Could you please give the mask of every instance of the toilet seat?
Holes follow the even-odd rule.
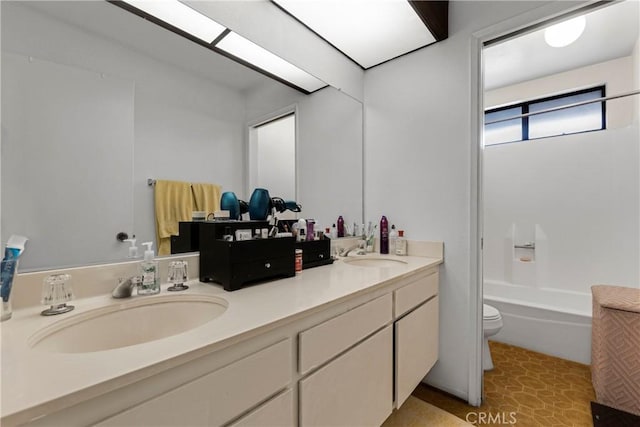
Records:
[[[483,319],[486,320],[494,320],[501,319],[501,316],[499,311],[495,308],[489,305],[485,304],[483,304]]]

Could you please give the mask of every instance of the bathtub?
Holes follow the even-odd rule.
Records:
[[[492,337],[493,340],[521,347],[542,353],[585,364],[590,364],[591,354],[591,294],[557,290],[550,288],[540,288],[484,279],[484,302],[497,308],[501,313],[504,325],[500,332]]]

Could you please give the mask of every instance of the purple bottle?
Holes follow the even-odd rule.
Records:
[[[344,237],[344,220],[342,216],[339,216],[338,220],[337,221],[337,237]]]
[[[380,222],[380,254],[389,254],[389,239],[388,222],[386,216],[383,215]]]

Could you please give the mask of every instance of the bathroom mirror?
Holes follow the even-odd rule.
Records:
[[[19,268],[22,272],[126,260],[129,244],[117,241],[116,234],[121,231],[136,236],[137,243],[155,239],[153,188],[146,183],[149,178],[214,183],[246,200],[251,195],[247,178],[247,137],[249,125],[277,111],[293,106],[297,112],[297,197],[303,206],[302,216],[316,218],[323,227],[342,214],[349,221],[363,221],[362,146],[362,104],[331,86],[306,95],[204,48],[107,2],[86,1],[44,2],[1,2],[2,100],[1,238],[4,243],[11,234],[24,234],[30,239]]]

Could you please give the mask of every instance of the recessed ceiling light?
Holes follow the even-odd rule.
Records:
[[[208,43],[214,41],[226,28],[213,20],[177,0],[124,0],[124,2],[177,28],[190,34],[195,37]]]
[[[586,25],[586,20],[585,16],[580,16],[551,26],[546,29],[544,34],[546,43],[553,47],[565,47],[576,41],[582,34]]]
[[[327,84],[292,64],[243,37],[233,32],[230,32],[214,46],[219,49],[228,53],[233,56],[242,60],[309,92],[312,92],[328,85]]]
[[[272,0],[278,5],[356,62],[364,68],[370,67],[435,42],[436,40],[407,0]]]

